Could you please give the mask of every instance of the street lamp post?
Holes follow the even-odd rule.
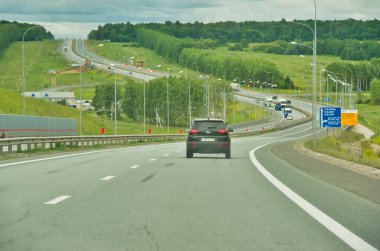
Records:
[[[313,52],[313,76],[312,97],[312,125],[313,145],[315,148],[316,144],[316,70],[317,60],[316,49],[317,51],[316,44],[317,39],[316,34],[316,12],[317,8],[315,0],[313,0],[314,2],[314,30],[308,25],[301,23],[293,21],[291,21],[291,22],[299,24],[305,26],[309,28],[313,34],[313,47],[307,46],[309,45],[301,45],[311,48]],[[293,44],[297,44],[299,43],[293,42],[291,43]]]
[[[83,82],[82,76],[83,66],[81,63],[80,70],[80,103],[81,101],[80,106],[80,126],[79,124],[80,130],[80,137],[82,134],[82,104],[83,106],[82,97],[82,80]]]
[[[184,73],[185,75],[185,79],[187,79],[186,68],[186,59],[182,60],[179,61],[183,61],[185,65]]]
[[[338,91],[337,89],[338,85],[337,84],[342,80],[339,80],[339,78],[336,73],[334,73],[334,72],[323,69],[322,70],[327,72],[327,82],[329,78],[332,78],[333,82],[335,82],[335,98],[337,106],[338,104],[338,94],[337,96]],[[334,74],[334,75],[335,79],[331,77],[334,77],[330,74]],[[328,86],[328,83],[327,84]]]
[[[314,149],[316,146],[316,73],[317,57],[316,53],[317,47],[317,43],[316,45],[317,39],[316,20],[317,7],[316,2],[317,1],[313,0],[314,2],[314,30],[313,49],[313,97],[312,110],[313,116],[312,125],[313,141]]]
[[[169,79],[167,79],[167,132],[169,135],[169,128],[170,122],[169,115],[170,117],[169,110]]]
[[[198,76],[198,77],[193,78],[188,81],[188,95],[189,93],[188,99],[189,105],[188,103],[189,109],[189,128],[191,128],[191,117],[192,119],[191,110],[192,110],[191,105],[191,81],[198,78],[202,78],[202,76]]]
[[[115,98],[114,101],[114,116],[115,114],[114,119],[115,124],[114,126],[115,136],[117,133],[117,99],[116,97],[117,93],[116,82],[116,67],[114,65],[110,65],[113,67],[114,77],[114,90],[115,88],[114,93]]]
[[[117,93],[116,76],[116,68],[114,68],[114,116],[115,114],[114,119],[114,134],[117,135]]]
[[[23,115],[27,114],[26,113],[25,100],[25,44],[25,36],[29,30],[40,27],[44,27],[41,25],[36,25],[38,26],[33,26],[28,28],[23,34],[22,39],[22,78],[23,96]]]

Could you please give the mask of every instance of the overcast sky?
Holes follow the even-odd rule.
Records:
[[[85,38],[90,31],[106,23],[122,23],[129,22],[133,23],[174,21],[187,22],[193,22],[197,21],[206,23],[210,22],[227,21],[277,21],[283,18],[303,20],[314,18],[314,0],[309,0],[0,0],[0,20],[36,23],[44,25],[49,24],[46,28],[53,33],[56,38],[75,38],[80,37]],[[380,19],[380,0],[317,0],[317,19],[324,20],[340,20],[350,18],[366,20]]]

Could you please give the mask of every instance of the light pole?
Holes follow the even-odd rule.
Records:
[[[169,77],[167,80],[167,132],[169,135],[169,125],[170,123],[169,114],[170,116],[169,111]]]
[[[338,99],[337,95],[338,97],[337,93],[338,93],[337,89],[338,85],[337,86],[338,82],[341,82],[341,80],[339,80],[339,78],[336,73],[334,73],[334,72],[323,69],[322,70],[327,72],[327,81],[330,78],[332,78],[332,79],[335,83],[336,87],[335,88],[335,96],[337,106],[338,104]],[[335,80],[334,78],[331,77],[334,77],[330,74],[334,74]]]
[[[145,83],[146,83],[144,79],[143,81],[143,122],[144,136],[146,133],[146,121],[145,116],[146,110],[145,112],[146,108],[146,104],[145,89]]]
[[[317,6],[315,0],[313,0],[314,4],[314,30],[308,25],[301,23],[293,21],[291,21],[291,22],[299,24],[305,26],[310,29],[310,30],[313,34],[313,47],[311,47],[307,45],[302,45],[311,48],[313,52],[313,76],[312,97],[312,127],[313,143],[314,149],[316,146],[316,70],[317,60],[316,49],[317,51],[316,42],[317,42],[316,19]],[[292,42],[292,44],[297,44],[296,42]]]
[[[322,69],[322,65],[320,63],[319,66],[320,73],[319,84],[319,101],[322,106],[322,71],[324,71],[324,69]],[[296,44],[298,45],[307,47],[313,50],[313,48],[309,46],[303,44],[299,44],[296,42],[291,42],[292,44]],[[300,55],[300,57],[305,58],[307,58],[303,55]],[[313,65],[313,63],[310,64]]]
[[[313,115],[312,119],[312,125],[313,141],[314,149],[316,146],[316,99],[316,73],[317,57],[316,53],[317,47],[316,43],[317,41],[316,19],[317,8],[316,1],[314,0],[314,30],[313,49],[313,96],[312,111]]]
[[[116,69],[115,67],[113,68],[114,72],[114,135],[117,135],[117,93],[116,76]]]
[[[44,27],[41,25],[37,25],[35,26],[30,27],[23,33],[22,40],[22,77],[23,95],[23,115],[27,114],[26,113],[25,100],[25,45],[24,47],[25,41],[25,36],[29,30],[40,27]]]
[[[185,71],[184,69],[185,79],[187,79],[186,68],[186,59],[182,60],[182,59],[179,61],[183,61],[185,65]]]
[[[192,110],[191,107],[191,81],[198,78],[202,78],[202,76],[198,76],[198,77],[193,78],[188,81],[188,94],[189,94],[188,98],[189,106],[188,104],[189,108],[189,128],[191,128],[191,117],[192,119],[191,110]]]
[[[325,72],[327,72],[326,81],[326,100],[329,106],[330,103],[329,96],[329,79],[328,72],[327,70],[322,68],[321,70]]]
[[[82,98],[82,80],[83,82],[82,76],[83,66],[81,63],[80,68],[80,103],[81,101],[80,106],[80,137],[82,134],[82,103],[83,105]]]

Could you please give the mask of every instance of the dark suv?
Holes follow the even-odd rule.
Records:
[[[194,120],[191,128],[188,133],[188,136],[186,142],[186,158],[192,158],[194,153],[225,153],[226,158],[231,158],[231,144],[229,132],[233,131],[231,128],[227,128],[223,120],[217,119],[198,119]]]

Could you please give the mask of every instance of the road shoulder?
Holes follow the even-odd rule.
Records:
[[[348,191],[361,197],[369,200],[378,204],[380,204],[380,170],[370,167],[345,161],[322,154],[316,153],[303,147],[303,142],[294,142],[285,142],[271,147],[271,152],[276,156],[290,164],[295,168],[319,180]]]
[[[375,179],[380,180],[380,169],[375,168],[361,164],[356,163],[341,159],[324,154],[315,152],[303,146],[305,142],[296,142],[293,146],[295,150],[303,154],[316,159],[326,162],[335,166],[349,170]]]

